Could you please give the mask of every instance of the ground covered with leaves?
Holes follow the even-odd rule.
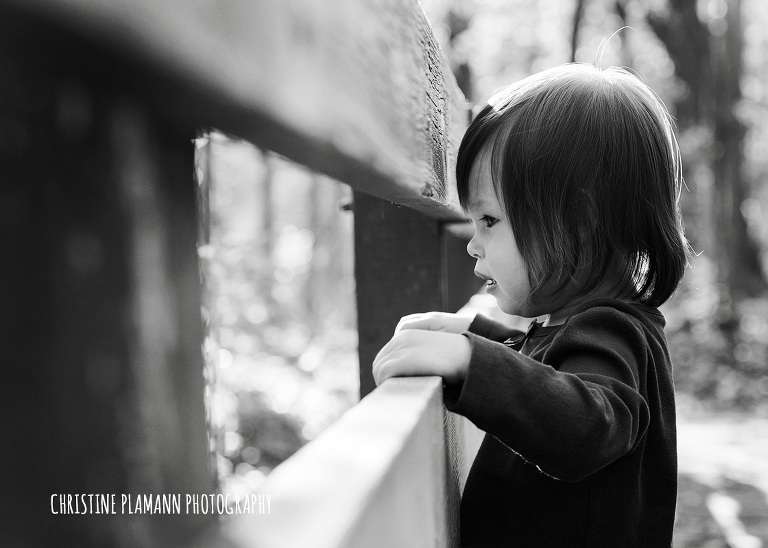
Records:
[[[678,425],[679,469],[679,490],[674,542],[675,548],[756,548],[768,546],[768,419],[742,414],[718,415],[701,414],[694,416],[680,416]]]

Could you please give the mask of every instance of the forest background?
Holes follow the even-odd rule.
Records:
[[[466,98],[480,107],[495,89],[548,67],[571,61],[625,66],[635,71],[660,95],[676,119],[686,185],[681,199],[687,234],[696,254],[677,294],[663,308],[674,365],[679,409],[684,416],[713,415],[768,417],[768,121],[768,2],[753,0],[423,0],[423,6]],[[209,328],[206,340],[209,421],[223,490],[252,489],[275,466],[319,433],[359,399],[351,193],[344,185],[220,133],[207,133],[198,140],[197,166],[201,200],[200,250],[205,283],[204,314]],[[690,493],[702,497],[712,493],[688,483]],[[706,531],[690,546],[706,546]]]

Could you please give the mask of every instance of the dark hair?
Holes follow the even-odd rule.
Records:
[[[458,193],[462,207],[468,208],[471,166],[486,147],[490,147],[491,174],[495,190],[511,225],[521,255],[527,266],[532,290],[529,301],[536,304],[540,298],[563,300],[585,295],[603,282],[613,280],[616,293],[657,307],[668,299],[678,285],[688,261],[689,247],[685,239],[679,205],[682,181],[680,157],[669,114],[659,97],[638,77],[616,66],[605,70],[586,64],[568,64],[544,71],[498,91],[471,123],[462,141],[457,158]]]

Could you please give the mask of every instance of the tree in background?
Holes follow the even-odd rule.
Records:
[[[733,304],[742,298],[759,296],[765,292],[766,284],[759,258],[758,247],[749,234],[741,207],[750,191],[744,176],[744,144],[746,127],[736,114],[742,100],[743,54],[742,0],[719,0],[707,2],[692,0],[670,0],[661,8],[649,11],[647,17],[649,25],[664,44],[675,63],[676,73],[685,85],[685,91],[674,104],[681,132],[699,129],[705,138],[695,161],[699,163],[699,173],[712,173],[701,190],[710,194],[705,202],[710,206],[699,222],[700,245],[707,247],[716,263],[721,290],[719,317],[721,327],[731,331],[738,321]]]

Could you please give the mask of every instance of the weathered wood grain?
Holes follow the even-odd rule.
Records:
[[[344,415],[321,436],[273,471],[259,491],[263,496],[270,495],[271,515],[240,515],[222,528],[223,539],[214,534],[215,540],[200,539],[208,546],[247,548],[355,548],[364,546],[370,548],[396,546],[404,548],[451,547],[458,546],[457,530],[448,521],[447,508],[458,505],[458,483],[461,471],[449,472],[447,468],[464,464],[461,460],[446,456],[457,447],[446,446],[441,380],[437,377],[393,378]],[[446,485],[446,477],[454,485]]]
[[[227,0],[197,0],[133,0],[125,3],[108,0],[11,0],[6,6],[58,24],[92,41],[94,49],[114,52],[123,78],[172,117],[200,127],[214,127],[249,140],[349,184],[358,190],[403,204],[439,218],[461,219],[453,183],[455,153],[469,113],[419,4],[413,0]]]

